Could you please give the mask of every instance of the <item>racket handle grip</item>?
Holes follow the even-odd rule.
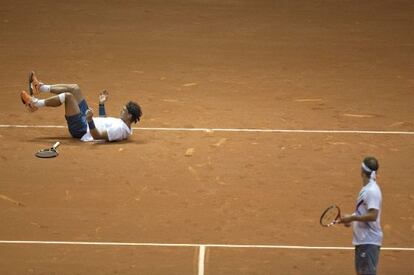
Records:
[[[55,149],[60,145],[60,142],[56,142],[53,146],[52,148]]]

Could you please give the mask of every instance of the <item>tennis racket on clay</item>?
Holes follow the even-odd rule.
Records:
[[[334,225],[338,223],[340,220],[341,215],[340,208],[336,205],[331,205],[323,212],[320,218],[320,224],[325,227],[329,227]]]
[[[56,142],[51,148],[47,148],[40,150],[35,153],[35,156],[41,158],[52,158],[58,156],[59,153],[58,153],[57,149],[60,144],[60,142]]]

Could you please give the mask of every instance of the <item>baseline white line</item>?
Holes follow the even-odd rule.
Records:
[[[204,275],[205,256],[205,251],[206,247],[204,245],[200,245],[199,250],[199,256],[198,271],[198,275]]]
[[[280,245],[247,245],[225,244],[174,244],[152,243],[119,242],[97,242],[75,241],[51,241],[9,240],[0,240],[0,244],[30,244],[37,245],[35,244],[52,245],[80,245],[103,246],[144,246],[167,247],[199,247],[203,246],[206,248],[210,247],[221,248],[255,248],[278,249],[292,249],[315,250],[353,250],[355,247],[340,247],[318,246],[302,246]],[[406,247],[381,247],[381,250],[398,251],[414,251],[414,248]]]
[[[215,131],[220,132],[250,132],[273,133],[326,133],[349,134],[383,134],[406,135],[414,135],[414,132],[398,131],[381,131],[359,130],[315,130],[293,129],[257,129],[233,128],[235,129],[229,128],[132,128],[138,130],[161,131],[176,131],[213,132]]]
[[[372,130],[323,130],[311,129],[307,130],[303,129],[258,129],[250,128],[252,129],[244,128],[170,128],[148,127],[133,127],[132,129],[136,130],[151,131],[177,131],[200,132],[249,132],[272,133],[306,133],[339,134],[372,134],[395,135],[414,135],[414,132],[410,131],[394,131]],[[67,128],[66,126],[56,125],[8,125],[2,124],[0,128]]]
[[[67,126],[55,125],[0,125],[0,128],[67,128]]]

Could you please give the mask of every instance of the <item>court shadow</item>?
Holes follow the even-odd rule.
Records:
[[[138,145],[147,144],[147,141],[145,140],[139,139],[141,140],[126,140],[110,142],[102,141],[94,141],[90,143],[93,143],[95,145],[104,146],[108,146],[124,144],[127,145],[127,144],[134,145]]]
[[[147,141],[142,139],[135,140],[131,139],[120,141],[108,142],[104,141],[100,141],[84,142],[79,139],[73,138],[69,136],[47,136],[43,137],[37,137],[27,140],[28,142],[37,143],[41,142],[54,143],[58,141],[62,142],[62,141],[66,144],[90,144],[103,146],[107,146],[123,144],[127,144],[138,145],[147,144]]]
[[[63,141],[66,143],[77,143],[81,142],[80,140],[76,139],[66,136],[53,136],[49,137],[37,137],[27,140],[29,142],[35,143],[44,142],[53,143],[58,141],[62,142]]]

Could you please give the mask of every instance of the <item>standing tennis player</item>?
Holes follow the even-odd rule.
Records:
[[[105,104],[109,94],[104,90],[99,96],[99,117],[94,117],[92,110],[88,108],[88,105],[80,89],[79,85],[75,84],[58,84],[48,85],[39,81],[32,71],[29,77],[29,94],[25,91],[21,91],[21,99],[29,111],[33,112],[42,107],[58,107],[64,104],[65,108],[65,116],[70,134],[75,138],[79,138],[83,141],[101,140],[114,141],[126,140],[132,133],[131,124],[139,121],[142,114],[141,108],[137,103],[130,101],[123,107],[119,118],[110,117],[106,117]],[[41,93],[53,93],[55,95],[46,99],[39,99],[34,96]]]
[[[353,245],[355,245],[355,266],[357,274],[376,274],[380,250],[383,237],[383,233],[380,225],[380,221],[382,198],[381,190],[376,181],[376,174],[379,167],[377,159],[373,157],[366,157],[361,164],[361,174],[363,186],[358,196],[356,204],[356,211],[351,215],[346,215],[340,219],[340,223],[342,223],[346,226],[353,226]]]

